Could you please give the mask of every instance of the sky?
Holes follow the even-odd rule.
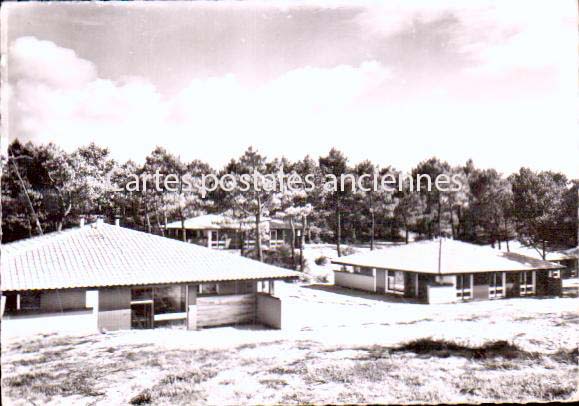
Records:
[[[556,170],[579,179],[579,133],[577,125],[577,3],[572,0],[469,0],[408,0],[394,1],[341,2],[337,1],[148,3],[2,3],[2,135],[10,141],[16,138],[39,143],[54,142],[69,151],[92,142],[109,147],[115,159],[140,161],[159,144],[186,160],[201,159],[217,168],[242,153],[250,145],[271,158],[285,156],[294,160],[326,154],[332,146],[342,150],[353,164],[366,159],[405,170],[434,155],[456,166],[471,158],[478,167],[493,167],[508,175],[524,165],[538,170]]]

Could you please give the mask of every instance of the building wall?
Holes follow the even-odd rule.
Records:
[[[111,331],[131,328],[131,310],[130,306],[131,296],[131,288],[105,288],[99,290],[98,323],[98,328]]]
[[[257,321],[267,326],[277,329],[282,329],[282,304],[280,299],[263,293],[256,294],[256,303]]]
[[[55,312],[71,310],[78,310],[86,308],[86,291],[83,289],[69,289],[65,290],[48,290],[43,292],[40,297],[40,310],[43,312]]]
[[[81,334],[85,333],[90,334],[97,332],[96,312],[91,309],[69,311],[64,313],[60,312],[12,315],[5,315],[2,319],[2,336],[27,336],[33,334],[68,333],[75,334]]]
[[[375,292],[375,277],[353,273],[340,271],[334,271],[334,283],[339,286],[356,289],[372,292]]]
[[[197,327],[199,328],[235,324],[253,323],[256,318],[256,294],[239,294],[237,295],[203,296],[198,296],[196,301],[197,313]]]
[[[453,303],[457,302],[456,287],[452,285],[431,285],[427,287],[427,303],[432,304],[436,304]]]

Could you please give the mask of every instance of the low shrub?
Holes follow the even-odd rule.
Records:
[[[321,266],[327,265],[329,262],[328,258],[325,256],[323,255],[315,259],[315,261],[314,261],[316,265]]]
[[[342,249],[341,248],[341,252],[342,256],[347,256],[352,255],[357,253],[357,250],[352,247],[346,247]]]
[[[435,340],[428,338],[423,338],[412,341],[392,350],[394,352],[412,352],[418,355],[424,355],[440,357],[459,356],[475,359],[488,359],[497,357],[501,357],[505,359],[516,359],[520,358],[533,359],[538,357],[537,354],[528,352],[521,349],[514,344],[504,340],[495,341],[487,343],[481,346],[474,346],[474,347],[462,345],[451,341],[439,340]]]

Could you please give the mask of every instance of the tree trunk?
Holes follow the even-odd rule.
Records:
[[[152,232],[152,228],[150,219],[148,207],[148,203],[146,197],[143,199],[145,200],[144,204],[145,216],[145,220],[148,234]]]
[[[289,219],[291,230],[291,240],[290,244],[291,250],[292,267],[295,271],[296,267],[295,248],[295,227],[293,219],[290,215]]]
[[[56,231],[61,232],[66,218],[70,213],[72,206],[69,202],[68,206],[60,193],[59,191],[59,196],[61,203],[61,211],[59,220],[57,222],[56,227]]]
[[[185,219],[182,213],[180,216],[181,224],[182,236],[182,240],[183,242],[187,242],[186,234]]]
[[[303,216],[302,221],[301,237],[300,244],[300,269],[303,273],[304,271],[304,260],[303,255],[304,251],[305,239],[307,216]]]
[[[545,260],[546,260],[546,242],[544,239],[542,242],[542,259]]]
[[[243,229],[242,223],[240,221],[239,225],[240,251],[240,255],[243,256],[244,254],[244,247],[245,233]]]
[[[440,237],[441,235],[441,218],[442,206],[439,197],[439,200],[437,210],[437,236]]]
[[[375,214],[373,210],[371,212],[371,232],[370,249],[373,250],[374,250],[375,237]]]
[[[156,213],[155,218],[156,224],[160,231],[162,236],[165,236],[165,228],[163,227],[162,226],[159,219],[159,215],[157,214]]]
[[[256,248],[258,260],[263,263],[263,255],[261,243],[261,239],[260,226],[262,209],[261,204],[261,200],[259,196],[257,198],[257,204],[258,208],[257,209],[255,222],[256,242]]]
[[[453,220],[454,218],[452,207],[452,205],[450,205],[449,208],[450,220],[451,230],[451,234],[453,239],[456,239],[456,232],[454,222]]]
[[[510,238],[508,230],[508,223],[506,218],[504,219],[505,233],[505,238],[506,242],[507,252],[510,252],[509,241]]]
[[[341,214],[339,206],[338,209],[336,213],[337,217],[336,219],[337,223],[336,228],[337,226],[337,233],[336,244],[338,257],[341,257]]]
[[[13,166],[17,175],[17,177],[20,183],[27,201],[30,211],[35,223],[37,231],[38,231],[39,235],[43,235],[43,230],[40,223],[39,219],[34,208],[27,189],[21,176],[16,162],[12,159]]]

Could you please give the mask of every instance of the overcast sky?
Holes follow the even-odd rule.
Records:
[[[332,145],[344,151],[353,164],[366,158],[405,170],[433,154],[456,165],[472,158],[479,167],[494,167],[508,174],[522,166],[560,171],[579,178],[579,134],[577,126],[577,5],[575,0],[413,1],[375,2],[247,2],[100,4],[3,3],[2,7],[3,135],[38,142],[52,141],[69,150],[92,141],[109,147],[116,158],[141,160],[158,144],[186,159],[200,158],[218,167],[252,145],[271,157],[284,155],[293,160],[327,153]]]

